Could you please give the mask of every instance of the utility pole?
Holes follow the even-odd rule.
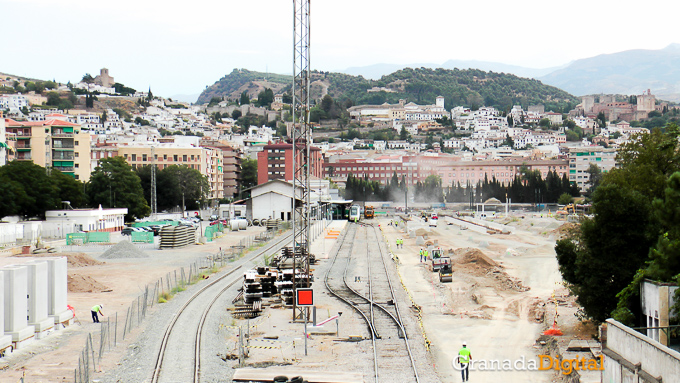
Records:
[[[292,139],[294,172],[293,177],[293,245],[294,249],[293,262],[293,283],[294,289],[311,286],[309,262],[310,236],[310,225],[311,221],[310,212],[310,148],[312,141],[311,127],[309,123],[310,101],[310,28],[309,20],[310,12],[310,0],[293,0],[294,10],[294,24],[293,28],[294,44],[293,64],[294,68],[293,93],[293,105],[292,112],[293,116]],[[306,318],[308,307],[300,306],[294,300],[293,307],[293,321],[300,320]],[[297,203],[297,195],[300,195],[300,204]]]
[[[156,187],[157,183],[156,181],[156,177],[155,146],[151,146],[151,157],[152,162],[151,169],[151,191],[150,195],[151,209],[151,213],[154,220],[158,219],[157,218],[157,191]]]

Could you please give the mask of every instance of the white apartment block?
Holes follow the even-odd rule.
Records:
[[[587,147],[569,148],[569,181],[575,183],[579,186],[581,192],[585,192],[589,186],[589,174],[587,171],[591,163],[597,165],[604,174],[615,167],[616,150],[612,148],[605,148],[598,146],[585,146]]]
[[[27,97],[20,94],[14,95],[4,95],[0,96],[0,109],[18,110],[29,106],[29,102]]]

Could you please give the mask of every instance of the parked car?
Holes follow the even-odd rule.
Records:
[[[126,227],[121,230],[121,234],[124,235],[131,235],[132,232],[141,232],[145,231],[144,229],[135,227]]]
[[[158,225],[152,225],[142,228],[146,231],[151,232],[155,235],[153,236],[158,236],[160,232],[162,226]]]

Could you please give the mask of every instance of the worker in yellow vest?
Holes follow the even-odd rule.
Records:
[[[466,346],[466,342],[463,342],[462,348],[459,352],[458,357],[458,362],[460,365],[462,377],[462,381],[464,382],[468,381],[469,377],[469,364],[472,359],[470,350]]]
[[[91,310],[92,318],[94,323],[99,323],[98,313],[104,316],[104,315],[102,311],[103,305],[99,304],[92,307]]]
[[[424,262],[427,263],[427,260],[429,253],[427,249],[424,249],[423,254]]]
[[[423,262],[424,250],[425,249],[421,248],[419,253],[420,257],[420,261],[421,263]]]

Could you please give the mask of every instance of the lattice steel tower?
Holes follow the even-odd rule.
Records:
[[[151,151],[151,157],[152,162],[151,169],[151,189],[150,194],[152,219],[157,220],[157,179],[156,175],[157,167],[155,159],[156,155],[155,154],[155,148],[156,147],[152,146]]]
[[[294,275],[293,280],[294,288],[311,286],[309,261],[311,216],[310,211],[310,147],[312,139],[311,128],[309,123],[310,101],[310,26],[309,22],[310,10],[310,0],[293,0],[294,8],[294,51],[293,62],[294,66],[293,97],[293,120],[292,137],[294,166],[293,199],[293,216],[294,252],[293,261]],[[294,299],[293,320],[303,319],[305,312],[305,307],[297,307]]]

